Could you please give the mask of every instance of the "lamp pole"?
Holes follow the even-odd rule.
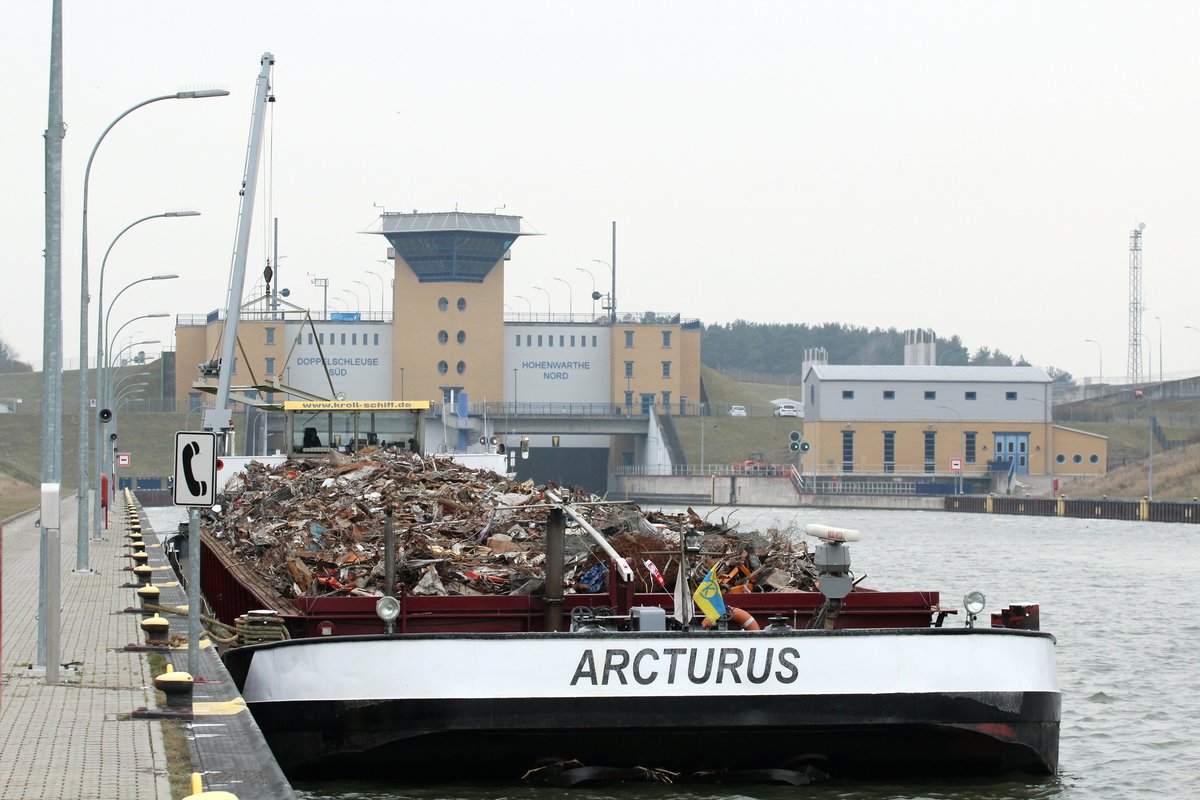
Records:
[[[569,317],[573,317],[573,303],[572,296],[573,290],[569,282],[564,279],[556,276],[553,280],[561,282],[568,287],[568,301]]]
[[[594,262],[603,264],[609,268],[611,273],[611,289],[609,299],[610,322],[616,322],[616,298],[615,289],[616,285],[615,268],[611,263],[600,259],[593,259]],[[615,237],[615,222],[614,224],[614,239]]]
[[[342,289],[339,291],[343,294],[347,294],[354,297],[356,301],[356,312],[361,314],[361,300],[357,294],[352,290],[346,289]]]
[[[126,226],[110,243],[104,254],[99,274],[98,287],[96,353],[97,384],[95,393],[98,413],[107,396],[105,365],[105,343],[107,339],[106,318],[101,312],[105,311],[104,298],[104,281],[107,261],[114,247],[123,235],[138,224],[154,219],[199,216],[200,212],[192,210],[165,212],[140,218]],[[101,486],[103,455],[102,423],[97,422],[94,435],[95,451],[93,459],[94,474],[92,479],[95,488],[91,539],[100,539]],[[78,503],[86,507],[86,474],[81,470]],[[87,520],[86,513],[80,512],[79,521],[86,531]],[[86,431],[85,417],[81,417],[80,426],[81,432]],[[79,566],[77,550],[77,571],[84,571],[87,565]]]
[[[532,306],[531,302],[527,297],[519,295],[514,295],[514,298],[522,300],[526,302],[527,306],[528,313],[532,314]]]
[[[386,319],[386,301],[387,297],[386,290],[386,285],[384,279],[376,272],[367,269],[366,273],[375,277],[379,280],[381,288],[381,319]]]
[[[1086,339],[1083,341],[1092,343],[1097,346],[1099,353],[1099,376],[1098,380],[1099,384],[1103,385],[1103,360],[1102,347],[1098,341],[1093,339]]]
[[[90,296],[89,292],[88,229],[88,206],[90,186],[90,171],[99,147],[113,127],[133,111],[159,101],[177,99],[194,99],[229,95],[227,90],[208,89],[180,92],[152,97],[130,107],[113,119],[97,139],[90,153],[85,169],[82,203],[81,276],[80,286],[79,365],[80,398],[79,403],[79,487],[77,493],[78,520],[77,531],[76,571],[88,571],[87,558],[88,505],[85,500],[88,484],[87,466],[88,398],[87,377],[88,347],[87,333]]]
[[[576,267],[576,271],[581,271],[589,275],[591,281],[592,291],[592,316],[594,321],[595,313],[595,299],[596,291],[594,275],[590,270],[582,267]]]
[[[548,319],[551,314],[551,297],[549,291],[539,286],[531,287],[542,292],[546,295],[547,299]]]
[[[368,318],[371,317],[373,305],[372,302],[372,295],[370,287],[365,282],[357,280],[351,281],[362,286],[367,290],[368,296]]]

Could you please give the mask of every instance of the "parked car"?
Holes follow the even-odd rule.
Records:
[[[775,417],[802,417],[803,415],[799,406],[792,403],[785,403],[776,407],[773,413]]]
[[[731,405],[728,412],[729,416],[746,417],[747,413],[745,406],[741,405]]]

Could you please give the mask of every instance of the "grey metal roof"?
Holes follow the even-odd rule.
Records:
[[[452,211],[431,213],[406,213],[384,212],[373,228],[364,232],[386,234],[424,233],[433,231],[503,234],[515,237],[523,235],[541,235],[522,223],[520,216]]]
[[[820,364],[811,366],[811,371],[821,380],[854,381],[887,381],[956,382],[1051,383],[1051,379],[1045,371],[1036,366],[914,366],[892,365],[834,365]]]

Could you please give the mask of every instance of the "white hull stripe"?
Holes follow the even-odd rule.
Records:
[[[948,631],[946,635],[874,634],[837,636],[740,634],[727,636],[679,635],[488,637],[341,638],[297,641],[255,649],[242,691],[247,703],[311,701],[652,697],[723,696],[921,694],[1058,692],[1053,639],[1048,636],[977,634]]]

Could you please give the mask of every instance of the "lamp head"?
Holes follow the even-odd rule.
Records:
[[[225,96],[230,95],[230,91],[219,89],[204,89],[206,90],[184,91],[176,93],[175,97],[178,99],[192,99]]]

